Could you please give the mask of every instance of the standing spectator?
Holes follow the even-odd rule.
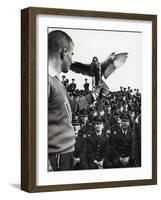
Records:
[[[80,112],[80,116],[81,126],[80,133],[85,139],[86,137],[91,135],[92,127],[89,123],[88,116],[88,112],[84,109]]]
[[[88,93],[89,91],[89,83],[87,82],[88,80],[89,79],[85,79],[84,88],[85,92]]]
[[[72,82],[69,87],[70,87],[70,92],[74,92],[76,89],[75,79],[73,77]]]
[[[66,81],[66,76],[64,74],[62,77],[62,83],[65,87],[66,85],[65,86]]]

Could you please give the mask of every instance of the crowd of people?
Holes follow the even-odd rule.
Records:
[[[133,90],[129,87],[127,88],[121,86],[119,91],[113,92],[110,91],[105,95],[103,90],[97,100],[92,103],[88,105],[82,110],[78,112],[72,114],[72,126],[73,124],[76,140],[74,154],[74,160],[73,169],[81,170],[84,169],[116,168],[125,167],[137,167],[141,166],[141,94],[137,88]],[[66,88],[71,99],[76,99],[86,95],[93,92],[89,90],[89,84],[86,78],[82,90],[78,90],[74,78],[70,84],[69,81],[64,75],[62,78],[62,82]]]

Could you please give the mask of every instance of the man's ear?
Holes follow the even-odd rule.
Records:
[[[67,50],[65,47],[61,52],[61,54],[60,55],[62,60],[63,60],[66,54]]]

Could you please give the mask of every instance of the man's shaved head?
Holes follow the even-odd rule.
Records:
[[[60,53],[60,51],[61,51],[66,48],[68,50],[69,47],[70,49],[70,44],[73,44],[74,45],[72,40],[68,34],[64,32],[59,30],[54,30],[56,31],[51,31],[53,32],[48,33],[48,54],[49,58],[53,56],[53,54]]]

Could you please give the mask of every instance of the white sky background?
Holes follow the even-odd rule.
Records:
[[[137,88],[141,91],[142,85],[141,87],[142,77],[142,34],[137,32],[125,32],[107,31],[109,30],[103,31],[89,30],[67,29],[53,28],[49,28],[49,31],[55,30],[57,29],[65,31],[72,39],[74,43],[74,52],[73,61],[81,62],[87,64],[91,63],[93,56],[97,56],[99,61],[99,62],[103,62],[112,52],[119,53],[124,52],[128,52],[128,57],[125,64],[120,68],[119,68],[105,80],[106,83],[109,87],[111,91],[115,91],[119,90],[120,86],[126,87],[130,86],[132,89]],[[72,78],[74,78],[78,89],[83,89],[84,79],[87,78],[91,87],[91,78],[85,76],[80,74],[77,74],[71,71],[64,75],[69,79],[70,83]]]

